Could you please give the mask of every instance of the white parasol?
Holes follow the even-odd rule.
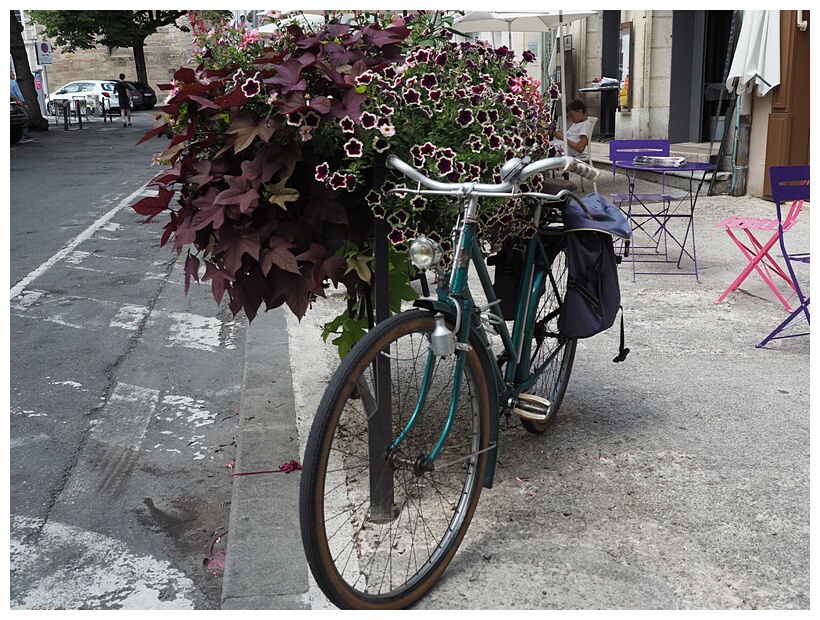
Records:
[[[729,91],[735,90],[737,94],[751,93],[756,83],[758,96],[763,96],[780,83],[780,11],[763,11],[751,10],[743,12],[743,20],[732,64],[728,74],[727,87]]]
[[[462,32],[474,33],[507,31],[511,48],[511,31],[522,32],[549,32],[558,27],[559,43],[563,41],[563,25],[597,14],[597,11],[580,10],[556,11],[540,11],[506,12],[472,11],[454,21],[453,28]],[[567,153],[566,128],[567,130],[566,111],[565,75],[562,70],[561,91],[561,101],[563,140],[564,153]],[[559,54],[560,62],[563,63],[563,54]]]
[[[302,28],[314,29],[325,23],[325,19],[324,15],[311,14],[298,11],[282,11],[282,15],[281,19],[287,21],[286,25],[294,22]],[[282,26],[277,23],[269,23],[257,28],[257,31],[261,33],[270,33],[277,32]]]

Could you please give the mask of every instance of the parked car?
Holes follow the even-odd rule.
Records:
[[[11,144],[17,143],[22,139],[24,131],[23,131],[28,122],[28,118],[27,115],[23,109],[17,102],[14,96],[10,95],[11,99],[10,121],[11,133]]]
[[[69,83],[46,97],[45,101],[48,114],[55,115],[58,101],[66,101],[85,100],[88,110],[91,114],[101,115],[105,99],[110,101],[114,91],[115,80],[82,80]],[[114,107],[118,108],[118,102],[113,101]]]
[[[157,97],[155,91],[147,83],[131,82],[140,92],[142,96],[142,105],[144,109],[152,109],[157,103]]]

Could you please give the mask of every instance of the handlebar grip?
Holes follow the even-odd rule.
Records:
[[[564,170],[578,174],[583,177],[592,181],[597,181],[601,173],[599,170],[574,158],[566,158],[570,161]]]

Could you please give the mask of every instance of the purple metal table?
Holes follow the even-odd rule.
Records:
[[[616,161],[614,165],[624,171],[628,181],[629,193],[615,196],[621,199],[620,209],[624,210],[623,200],[626,204],[625,213],[632,227],[631,251],[634,283],[638,274],[671,275],[693,275],[699,284],[693,215],[697,200],[707,173],[715,170],[715,164],[696,162],[686,162],[683,166],[672,167],[649,166],[636,164],[631,161]],[[635,191],[636,179],[638,171],[650,171],[662,174],[661,193],[641,193]],[[669,172],[687,176],[689,186],[683,196],[675,196],[669,193],[666,183],[666,176]],[[637,263],[676,263],[678,271],[638,271]],[[685,220],[685,230],[681,240],[670,227],[674,220]],[[681,271],[681,265],[684,255],[690,259],[693,266],[693,271]],[[642,243],[649,241],[649,245],[635,245],[635,232],[641,232]],[[670,241],[676,253],[680,249],[676,257],[669,254]],[[687,242],[691,247],[691,252],[687,247]],[[701,173],[696,180],[696,173]]]

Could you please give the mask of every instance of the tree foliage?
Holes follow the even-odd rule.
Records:
[[[186,32],[189,28],[177,23],[178,19],[186,14],[186,11],[174,10],[127,10],[93,11],[71,10],[62,11],[50,10],[33,10],[28,12],[32,20],[45,28],[44,38],[52,40],[55,47],[61,51],[70,52],[80,49],[92,49],[98,45],[113,47],[133,47],[136,70],[137,81],[148,82],[144,51],[145,40],[163,26],[173,25]]]

